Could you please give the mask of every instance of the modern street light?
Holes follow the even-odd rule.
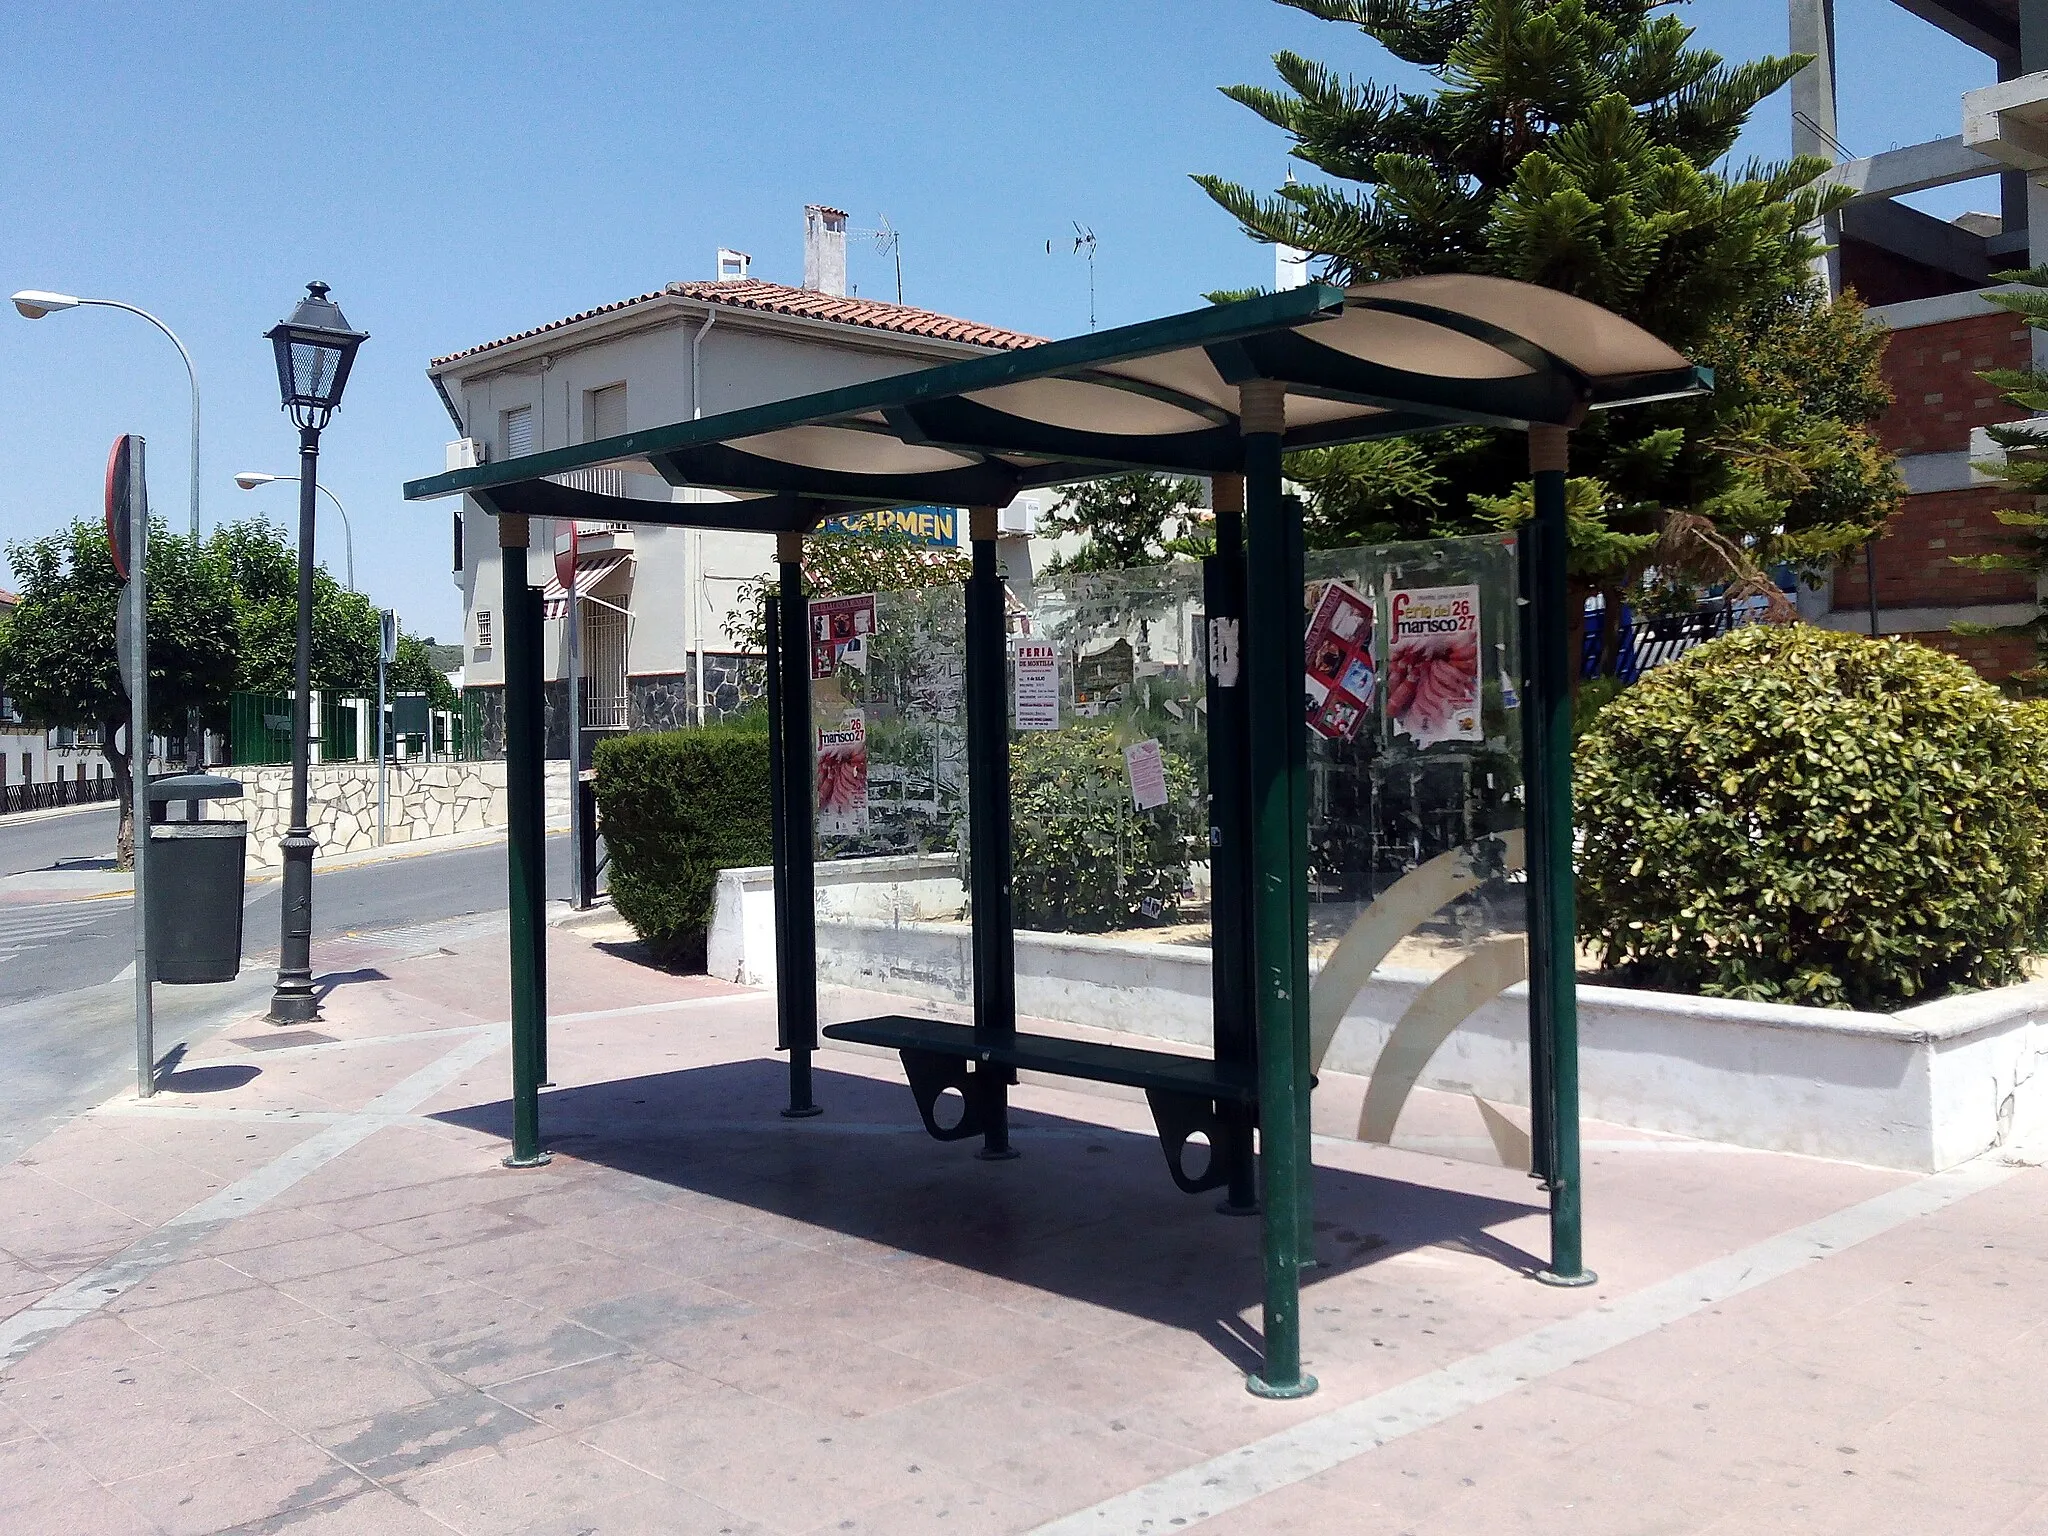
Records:
[[[280,847],[283,859],[280,968],[268,1016],[275,1023],[304,1023],[319,1016],[310,962],[313,839],[308,826],[308,782],[314,547],[319,438],[341,398],[356,351],[368,335],[351,329],[323,283],[313,282],[288,319],[266,333],[274,348],[283,405],[300,430],[300,502],[290,825]]]
[[[37,290],[24,290],[11,295],[15,308],[25,319],[36,320],[54,312],[81,307],[103,307],[120,310],[143,318],[167,336],[177,348],[187,370],[191,399],[190,460],[190,533],[196,544],[200,527],[200,396],[191,356],[178,336],[160,319],[144,309],[118,301],[82,297]]]
[[[330,489],[323,484],[316,487],[319,492],[326,495],[341,516],[344,525],[348,591],[356,591],[353,574],[352,528],[343,505]],[[271,483],[299,483],[297,476],[282,476],[263,472],[241,471],[234,476],[235,485],[246,491]]]

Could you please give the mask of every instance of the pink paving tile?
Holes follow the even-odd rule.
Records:
[[[449,1527],[382,1488],[375,1489],[293,1511],[282,1524],[271,1516],[222,1532],[219,1536],[277,1536],[281,1529],[291,1536],[448,1536]]]
[[[160,1358],[163,1352],[119,1318],[102,1314],[74,1324],[43,1342],[7,1368],[7,1380],[28,1381],[89,1368],[105,1370],[117,1366]]]
[[[563,1519],[546,1519],[511,1532],[509,1536],[773,1536],[771,1528],[735,1514],[672,1485],[660,1484],[621,1499],[612,1499],[583,1508]]]
[[[341,1461],[366,1476],[381,1483],[435,1465],[451,1466],[507,1447],[550,1438],[555,1432],[527,1415],[479,1391],[459,1387],[450,1394],[317,1431],[310,1437]]]
[[[261,1283],[223,1260],[211,1257],[202,1257],[174,1263],[156,1271],[109,1303],[106,1310],[115,1315],[146,1311],[157,1307],[249,1289]]]
[[[585,1508],[614,1499],[661,1491],[663,1482],[570,1437],[558,1437],[510,1447],[450,1467],[432,1469],[400,1479],[395,1487],[404,1497],[461,1531],[508,1532],[569,1519]]]
[[[530,1229],[530,1225],[491,1210],[471,1206],[427,1213],[360,1228],[363,1235],[401,1253],[415,1254],[439,1251],[490,1238]]]
[[[355,1232],[337,1231],[330,1234],[277,1243],[265,1247],[240,1249],[230,1256],[233,1266],[259,1279],[277,1284],[377,1262],[392,1257],[395,1250]]]
[[[809,1529],[818,1536],[998,1536],[1029,1531],[1050,1518],[1056,1511],[974,1483],[927,1472],[920,1474],[920,1487],[914,1492],[868,1508],[835,1513]]]
[[[369,1484],[313,1445],[294,1440],[157,1471],[113,1486],[112,1491],[172,1536],[204,1536],[249,1522],[266,1521],[297,1530],[290,1517],[311,1506],[364,1491]]]
[[[183,1362],[157,1356],[127,1366],[89,1368],[43,1379],[0,1381],[0,1401],[43,1434],[53,1444],[102,1480],[113,1482],[192,1461],[270,1445],[290,1437],[286,1428]]]
[[[576,1431],[631,1415],[681,1411],[694,1401],[717,1396],[721,1384],[672,1362],[634,1351],[541,1371],[498,1384],[488,1389],[490,1395],[553,1429]]]
[[[974,1480],[1033,1503],[1060,1508],[1076,1507],[1121,1493],[1187,1467],[1204,1458],[1194,1447],[1159,1439],[1136,1430],[1092,1426],[1085,1429],[1061,1429],[987,1449],[990,1454],[964,1470]]]

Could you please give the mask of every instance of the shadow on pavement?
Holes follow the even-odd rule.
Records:
[[[973,1156],[974,1142],[939,1144],[924,1135],[906,1088],[827,1070],[816,1074],[817,1119],[785,1121],[786,1068],[777,1060],[757,1059],[549,1091],[541,1100],[542,1142],[561,1157],[604,1166],[879,1245],[1196,1333],[1240,1368],[1258,1364],[1258,1340],[1239,1318],[1261,1301],[1260,1223],[1216,1213],[1217,1192],[1190,1197],[1175,1190],[1154,1137],[1013,1108],[1014,1161],[987,1163]],[[1527,1274],[1541,1262],[1489,1233],[1489,1227],[1543,1211],[1539,1206],[1319,1167],[1315,1194],[1318,1267],[1304,1275],[1310,1285],[1402,1251],[1450,1244]],[[502,1101],[439,1114],[436,1119],[510,1138],[510,1103]]]

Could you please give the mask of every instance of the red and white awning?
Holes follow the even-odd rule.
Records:
[[[578,557],[576,580],[578,597],[589,597],[601,584],[622,567],[632,563],[633,556],[629,553],[598,553]],[[549,620],[559,620],[567,617],[568,592],[557,576],[551,576],[542,590],[543,616]]]

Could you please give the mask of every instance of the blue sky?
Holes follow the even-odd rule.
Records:
[[[423,374],[427,358],[681,278],[710,277],[716,246],[751,250],[759,277],[801,281],[801,205],[832,201],[869,229],[884,215],[901,231],[907,301],[1049,335],[1087,327],[1087,268],[1071,251],[1045,252],[1079,222],[1097,234],[1097,310],[1104,326],[1192,306],[1206,289],[1269,282],[1273,265],[1186,178],[1210,170],[1269,187],[1285,174],[1285,139],[1215,92],[1220,83],[1270,80],[1270,54],[1289,46],[1363,75],[1401,70],[1364,37],[1263,0],[915,0],[667,6],[419,3],[120,5],[73,3],[13,32],[0,69],[0,293],[31,287],[123,299],[159,313],[193,349],[203,392],[203,519],[293,512],[292,486],[239,492],[234,471],[292,472],[295,436],[280,412],[265,331],[317,277],[370,339],[326,443],[322,472],[353,518],[358,584],[425,635],[460,632],[443,508],[406,508],[401,480],[438,469],[452,428]],[[0,541],[30,537],[97,509],[107,443],[122,430],[148,436],[153,505],[184,526],[187,398],[176,354],[139,319],[81,310],[29,323],[0,308]],[[1993,78],[1989,63],[1882,0],[1839,0],[1845,142],[1856,154],[1958,132],[1958,93]],[[1705,43],[1738,58],[1785,48],[1783,0],[1699,0],[1686,11]],[[1782,95],[1764,107],[1740,153],[1784,154],[1789,110]],[[856,242],[851,276],[865,294],[894,292],[885,258]],[[1925,203],[1945,215],[1996,196],[1983,182]],[[321,556],[340,574],[340,539],[322,537]]]

